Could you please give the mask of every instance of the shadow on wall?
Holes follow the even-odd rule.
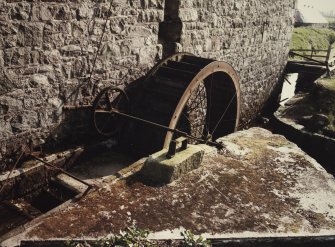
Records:
[[[16,132],[8,138],[0,139],[0,172],[8,169],[12,167],[23,150],[27,153],[37,151],[47,153],[64,150],[77,145],[89,145],[89,143],[102,139],[96,133],[92,125],[92,114],[90,106],[98,93],[101,89],[112,85],[122,88],[126,87],[134,77],[140,77],[145,70],[136,68],[128,68],[131,75],[127,74],[120,79],[100,80],[92,78],[92,83],[89,82],[89,77],[79,78],[77,85],[69,84],[64,86],[64,88],[59,87],[59,95],[57,95],[56,102],[52,109],[34,110],[36,114],[48,117],[47,121],[52,119],[52,123],[49,121],[44,122],[39,128],[28,128],[30,129],[19,128],[20,126],[24,127],[24,120],[17,119],[18,128]],[[43,104],[49,104],[50,98],[35,96],[36,100],[43,102]],[[19,112],[14,114],[14,119],[19,118],[21,113],[25,109],[18,108]],[[4,88],[4,95],[11,93],[10,88]],[[8,112],[3,112],[0,104],[0,114],[5,114]],[[41,86],[41,91],[49,89]],[[28,103],[32,96],[28,95],[27,101]],[[15,99],[14,103],[22,99]],[[3,108],[8,107],[4,104]],[[71,106],[69,109],[65,106]]]
[[[52,117],[53,123],[45,123],[45,126],[34,129],[29,129],[27,130],[18,128],[17,132],[9,138],[0,140],[1,152],[2,156],[0,158],[1,162],[0,168],[0,172],[12,167],[22,152],[24,152],[26,157],[31,152],[41,152],[46,153],[63,150],[69,147],[84,143],[83,140],[90,138],[90,133],[92,133],[92,129],[90,125],[90,107],[82,108],[78,104],[76,109],[64,110],[64,105],[69,104],[75,105],[74,104],[79,101],[83,102],[83,98],[89,105],[92,97],[85,81],[83,83],[76,87],[68,90],[67,96],[59,97],[58,105],[53,108],[52,113],[48,114],[47,109],[41,112],[37,112],[36,114],[46,114]],[[21,124],[24,127],[25,122],[21,123],[18,119],[17,125]],[[15,118],[20,118],[19,117],[19,113],[16,113]]]
[[[178,44],[180,41],[182,30],[182,22],[180,18],[179,19],[179,14],[180,0],[171,0],[165,1],[164,16],[164,21],[159,24],[159,32],[158,36],[159,40],[159,43],[163,45],[163,57],[166,57],[179,51]]]
[[[88,77],[83,82],[69,92],[67,97],[63,99],[63,103],[60,107],[62,108],[62,115],[60,123],[50,130],[44,143],[40,147],[47,152],[61,151],[79,145],[89,145],[104,138],[99,137],[94,128],[92,118],[93,115],[92,104],[96,96],[101,90],[103,88],[114,85],[112,80],[102,82],[98,80],[91,79],[92,83]],[[125,88],[125,84],[121,84],[121,88]]]

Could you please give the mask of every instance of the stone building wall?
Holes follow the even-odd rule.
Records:
[[[287,60],[289,47],[293,25],[294,6],[294,0],[284,0],[280,1],[272,0],[267,1],[259,0],[238,1],[234,0],[217,0],[213,1],[203,0],[172,0],[179,6],[178,11],[174,10],[168,12],[168,20],[173,20],[176,27],[180,21],[182,25],[177,42],[176,49],[189,52],[204,57],[213,58],[230,63],[237,71],[240,77],[241,91],[242,122],[246,122],[253,118],[268,98],[272,89],[278,81]]]
[[[92,87],[87,86],[87,77],[92,69],[93,63],[104,28],[110,5],[110,1],[104,0],[66,0],[30,1],[0,0],[0,156],[13,151],[23,142],[30,142],[43,143],[51,131],[56,128],[62,119],[62,108],[64,104],[82,103],[84,97],[90,96]],[[110,17],[107,22],[100,51],[93,74],[93,78],[102,79],[104,84],[123,85],[144,74],[162,55],[162,46],[158,44],[158,27],[164,16],[164,0],[112,0]]]
[[[241,78],[242,104],[242,118],[244,122],[253,117],[268,97],[285,65],[293,23],[294,0],[247,0],[112,0],[111,15],[108,20],[92,78],[101,79],[99,88],[110,84],[123,86],[142,75],[165,54],[177,51],[187,51],[201,56],[227,61],[235,67]],[[34,1],[0,0],[0,157],[13,151],[23,141],[42,143],[52,130],[56,128],[63,119],[63,104],[79,104],[92,95],[92,85],[87,84],[87,77],[90,73],[104,27],[109,7],[109,0],[53,0]]]

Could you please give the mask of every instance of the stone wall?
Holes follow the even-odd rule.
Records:
[[[177,51],[188,51],[197,55],[228,61],[235,67],[241,78],[242,104],[242,120],[246,122],[253,117],[269,96],[285,64],[293,23],[294,0],[275,1],[253,0],[166,0],[112,0],[111,5],[111,15],[105,23],[110,5],[108,0],[53,0],[34,1],[0,0],[0,158],[16,149],[21,142],[43,143],[53,129],[57,128],[64,117],[63,104],[81,104],[92,96],[94,87],[88,83],[87,78],[92,70],[94,60],[99,46],[101,34],[105,31],[93,74],[93,79],[100,79],[98,87],[109,85],[124,85],[141,76],[156,62],[162,57],[162,53],[168,54]]]
[[[172,0],[177,7],[166,11],[165,22],[170,23],[169,28],[176,27],[174,40],[167,40],[171,42],[176,41],[175,50],[186,51],[201,56],[225,61],[231,64],[237,71],[241,79],[242,122],[246,122],[253,118],[268,98],[274,86],[277,82],[287,61],[289,46],[293,25],[293,20],[295,0],[285,0],[279,1],[271,0],[267,1],[259,0],[217,0],[213,1],[203,0]],[[179,23],[183,24],[179,28]]]
[[[110,1],[104,0],[66,0],[30,1],[0,0],[0,148],[0,156],[15,150],[22,141],[42,143],[52,130],[56,128],[62,119],[62,108],[64,104],[82,103],[84,97],[90,96],[92,87],[87,85],[87,77],[90,73],[103,31],[105,29],[101,47],[94,70],[93,79],[102,79],[101,84],[123,85],[144,74],[162,55],[162,46],[158,44],[158,27],[164,16],[164,0],[152,0],[148,1],[138,0],[113,0],[111,4],[111,14],[106,24],[105,20],[110,8]]]

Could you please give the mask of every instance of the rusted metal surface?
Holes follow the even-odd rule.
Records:
[[[81,147],[76,149],[55,154],[42,158],[36,157],[37,154],[32,152],[28,154],[33,160],[26,161],[21,168],[16,169],[0,176],[0,183],[1,187],[0,196],[0,207],[7,211],[4,221],[0,221],[0,238],[7,234],[10,230],[18,229],[25,223],[31,221],[63,203],[77,194],[85,195],[92,188],[91,184],[84,181],[64,170],[70,168],[78,159],[84,151]],[[86,187],[84,191],[78,190],[70,186],[71,179],[78,181]],[[62,178],[53,179],[59,172],[68,175],[67,181],[63,181]]]
[[[181,136],[186,137],[191,143],[204,143],[222,148],[221,144],[214,141],[215,136],[221,135],[223,132],[216,133],[217,129],[226,128],[227,133],[235,131],[238,125],[240,104],[239,99],[240,92],[236,73],[231,66],[223,62],[216,62],[210,59],[201,58],[185,53],[180,53],[164,60],[153,68],[141,84],[142,88],[136,101],[131,102],[125,90],[114,87],[105,88],[97,96],[92,106],[64,106],[64,109],[73,110],[84,108],[92,108],[94,126],[99,134],[106,136],[118,134],[129,126],[128,119],[148,125],[148,132],[136,131],[150,136],[146,138],[136,138],[145,142],[152,143],[153,148],[160,149],[176,142],[170,142]],[[83,150],[77,150],[70,154],[57,154],[52,161],[38,157],[30,152],[31,157],[39,162],[36,166],[32,166],[23,174],[18,174],[10,178],[9,186],[1,197],[3,199],[15,199],[42,188],[47,184],[51,177],[59,173],[63,173],[91,188],[91,184],[66,171],[66,168],[70,167]],[[173,156],[177,148],[174,144],[174,148],[170,149],[169,155]],[[227,92],[222,101],[222,92]],[[14,194],[10,194],[14,189],[18,189]],[[150,133],[155,126],[157,131]],[[228,112],[229,120],[225,117]],[[185,139],[182,146],[185,147]],[[134,145],[137,149],[140,145]],[[138,137],[136,133],[134,138]]]
[[[180,53],[176,53],[163,59],[158,63],[150,70],[146,76],[146,78],[147,80],[151,78],[157,71],[158,69],[169,62],[169,61],[180,60],[181,58],[182,57],[187,55],[188,56],[195,56],[191,53],[185,52],[178,52]]]
[[[171,158],[175,156],[177,151],[177,145],[180,144],[181,144],[181,146],[178,151],[186,150],[187,148],[187,139],[183,137],[181,137],[179,138],[171,141],[169,147],[168,151],[166,155],[167,158]]]
[[[236,93],[233,97],[233,99],[236,95],[237,101],[236,112],[235,127],[235,131],[237,128],[239,123],[240,107],[240,95],[239,80],[237,75],[234,69],[228,64],[224,62],[211,62],[200,71],[189,84],[180,100],[172,117],[169,126],[170,128],[174,128],[177,124],[184,109],[186,105],[191,98],[192,101],[192,95],[194,92],[198,92],[200,86],[204,81],[208,77],[213,74],[217,72],[221,72],[229,75],[233,82],[235,87]],[[167,133],[164,144],[164,147],[167,147],[169,142],[171,141],[172,137],[171,133]],[[203,114],[203,108],[199,107],[196,111],[201,111],[200,115]],[[202,125],[208,127],[206,121],[204,121]],[[211,105],[207,106],[207,107],[211,108]],[[218,123],[221,121],[219,119]],[[198,97],[193,96],[194,98]],[[225,110],[230,107],[229,106]]]

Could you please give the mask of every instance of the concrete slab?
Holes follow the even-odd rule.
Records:
[[[182,178],[166,186],[152,187],[141,182],[141,178],[135,174],[124,178],[98,191],[93,191],[77,202],[73,202],[63,211],[51,214],[33,225],[26,227],[26,231],[2,243],[3,246],[10,246],[23,239],[53,239],[62,238],[101,237],[115,233],[133,224],[151,230],[150,238],[176,239],[181,238],[180,234],[185,228],[195,233],[218,238],[247,237],[312,236],[335,235],[335,180],[319,164],[282,136],[273,134],[261,128],[252,128],[220,139],[226,146],[225,150],[218,152],[207,151],[204,156],[203,165]]]
[[[315,91],[311,94],[305,93],[296,95],[292,98],[275,112],[274,117],[271,121],[273,129],[278,133],[282,134],[301,147],[306,152],[320,162],[327,171],[335,175],[335,161],[334,157],[335,147],[335,138],[330,135],[334,131],[330,131],[328,127],[318,131],[312,131],[307,127],[315,124],[310,124],[311,120],[305,120],[315,117],[315,114],[320,114],[320,105],[324,104],[323,108],[331,111],[329,105],[334,105],[335,99],[335,93],[328,93],[328,90],[320,89],[320,87],[316,87]]]
[[[108,180],[114,176],[121,170],[133,164],[136,160],[119,152],[111,151],[106,151],[95,156],[89,157],[85,160],[81,160],[80,164],[73,167],[69,170],[70,173],[87,182],[99,186],[104,186],[105,182],[103,181]]]

